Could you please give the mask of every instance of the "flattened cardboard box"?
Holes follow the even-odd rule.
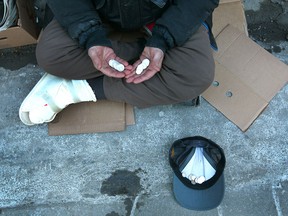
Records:
[[[97,132],[101,132],[122,131],[126,129],[126,125],[130,125],[135,124],[134,114],[133,107],[129,105],[124,103],[116,102],[105,100],[95,102],[87,102],[76,104],[70,105],[58,114],[52,122],[48,124],[48,133],[52,136],[70,134],[93,133]]]
[[[220,0],[219,3],[220,4],[229,3],[234,2],[238,2],[242,0]]]
[[[0,31],[0,49],[15,47],[24,45],[33,44],[37,43],[37,40],[39,33],[40,30],[35,23],[35,16],[33,4],[33,0],[17,0],[16,2],[19,18],[17,24],[17,26],[11,27],[6,30],[2,31]]]
[[[219,49],[215,54],[216,73],[214,82],[202,96],[217,109],[238,126],[242,131],[246,131],[253,122],[269,103],[269,102],[288,81],[288,66],[279,60],[253,41],[238,29],[229,24],[216,38]]]
[[[247,36],[248,35],[247,24],[245,14],[243,8],[242,2],[239,0],[222,0],[221,2],[220,0],[220,5],[214,10],[213,15],[213,26],[212,30],[215,37],[217,37],[222,30],[228,25],[231,24],[235,27],[239,29],[240,31],[245,32]]]

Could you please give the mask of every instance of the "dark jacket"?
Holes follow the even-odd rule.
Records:
[[[139,29],[149,23],[156,22],[152,30],[152,37],[148,39],[146,46],[157,47],[165,51],[176,46],[180,46],[205,22],[211,30],[212,20],[212,12],[218,6],[219,0],[80,0],[48,0],[48,4],[58,22],[64,27],[72,38],[78,41],[81,46],[87,48],[96,45],[111,46],[111,42],[107,38],[102,23],[107,21],[121,30],[126,31]],[[210,34],[212,44],[216,45],[212,34]]]

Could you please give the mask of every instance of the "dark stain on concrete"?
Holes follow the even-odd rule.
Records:
[[[105,215],[107,216],[121,216],[119,214],[114,211],[112,212]]]
[[[103,181],[100,192],[103,194],[108,194],[106,195],[111,196],[122,195],[127,196],[124,201],[125,206],[126,214],[128,216],[130,215],[133,207],[133,203],[136,197],[143,189],[140,183],[140,177],[136,174],[140,171],[140,169],[133,172],[126,170],[117,170],[111,174],[111,176],[104,181]],[[108,215],[111,216],[115,216],[113,215]]]
[[[124,202],[125,206],[126,214],[126,216],[130,216],[131,214],[131,213],[133,206],[133,201],[135,201],[130,198],[126,198]]]
[[[280,46],[274,45],[276,46],[271,46],[270,50],[269,48],[268,50],[269,52],[278,53],[282,52],[282,48]]]
[[[37,65],[37,62],[35,52],[36,46],[35,44],[33,45],[29,45],[12,48],[2,49],[0,51],[0,67],[2,67],[11,70],[16,70],[25,66],[28,64],[32,64]]]
[[[260,11],[249,10],[245,12],[248,25],[248,31],[250,36],[257,41],[260,41],[266,43],[282,41],[288,40],[286,39],[288,27],[285,23],[287,23],[283,17],[288,17],[288,14],[285,14],[287,16],[283,16],[285,11],[282,4],[274,3],[270,0],[266,0],[261,3]]]
[[[124,195],[135,197],[142,189],[142,187],[140,183],[140,178],[141,177],[137,176],[137,171],[132,172],[127,170],[116,170],[109,178],[104,181],[103,182],[101,188],[101,193],[109,195],[109,196]]]

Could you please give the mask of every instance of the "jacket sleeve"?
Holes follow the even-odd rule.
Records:
[[[156,22],[156,24],[152,31],[152,36],[147,42],[147,46],[157,47],[161,49],[165,52],[166,50],[171,48],[175,46],[180,46],[184,44],[198,29],[203,22],[211,15],[213,11],[219,4],[219,0],[195,0],[191,1],[187,0],[175,0],[171,5]]]
[[[100,45],[107,46],[111,47],[111,42],[106,36],[105,30],[102,25],[102,22],[96,10],[97,9],[91,0],[48,0],[47,2],[54,15],[55,18],[66,31],[67,31],[71,38],[77,41],[81,47],[87,48],[87,49],[94,45]],[[99,6],[101,6],[101,0],[100,2]],[[104,5],[104,1],[102,0],[102,1]]]

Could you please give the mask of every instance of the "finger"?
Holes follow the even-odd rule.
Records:
[[[141,75],[139,74],[144,73],[143,72],[144,70],[142,66],[141,70],[141,73],[140,73],[139,72],[139,67],[142,65],[140,64],[135,68],[136,65],[134,65],[131,71],[129,72],[131,73],[126,74],[125,78],[126,78],[128,82],[130,82],[137,77]]]
[[[101,62],[98,58],[94,58],[93,60],[92,58],[92,62],[94,66],[97,70],[101,71],[102,66]]]
[[[128,83],[132,83],[135,79],[136,78],[140,76],[141,75],[137,75],[134,69],[132,72],[131,70],[131,73],[125,76],[127,84]]]
[[[154,76],[157,72],[158,71],[148,69],[146,70],[140,75],[134,74],[134,76],[132,76],[127,79],[126,80],[127,83],[133,83],[137,84],[145,81],[149,79]]]
[[[135,77],[135,80],[134,78],[133,83],[137,84],[145,81],[149,79],[155,75],[155,72],[150,71],[146,71],[148,72],[145,72],[139,76]]]
[[[137,76],[138,76],[136,73],[136,71],[137,67],[141,64],[141,60],[140,59],[135,62],[134,63],[131,68],[130,71],[126,71],[128,72],[124,74],[126,75],[125,77],[127,82],[132,82],[133,79]]]
[[[132,71],[132,67],[133,66],[129,65],[125,68],[124,72],[125,76],[125,78],[127,78],[131,77],[134,73],[133,69]]]
[[[109,66],[106,67],[101,70],[102,73],[110,77],[119,78],[124,78],[125,76],[126,75],[122,72],[120,72],[116,70]]]
[[[126,82],[129,83],[134,82],[132,81],[136,78],[135,73],[132,74],[128,76],[125,76]]]
[[[122,64],[126,67],[130,64],[129,63],[121,58],[116,56],[115,59],[117,61]]]
[[[135,70],[136,69],[138,65],[140,65],[142,61],[140,59],[136,61],[135,61],[133,65],[133,70]]]

